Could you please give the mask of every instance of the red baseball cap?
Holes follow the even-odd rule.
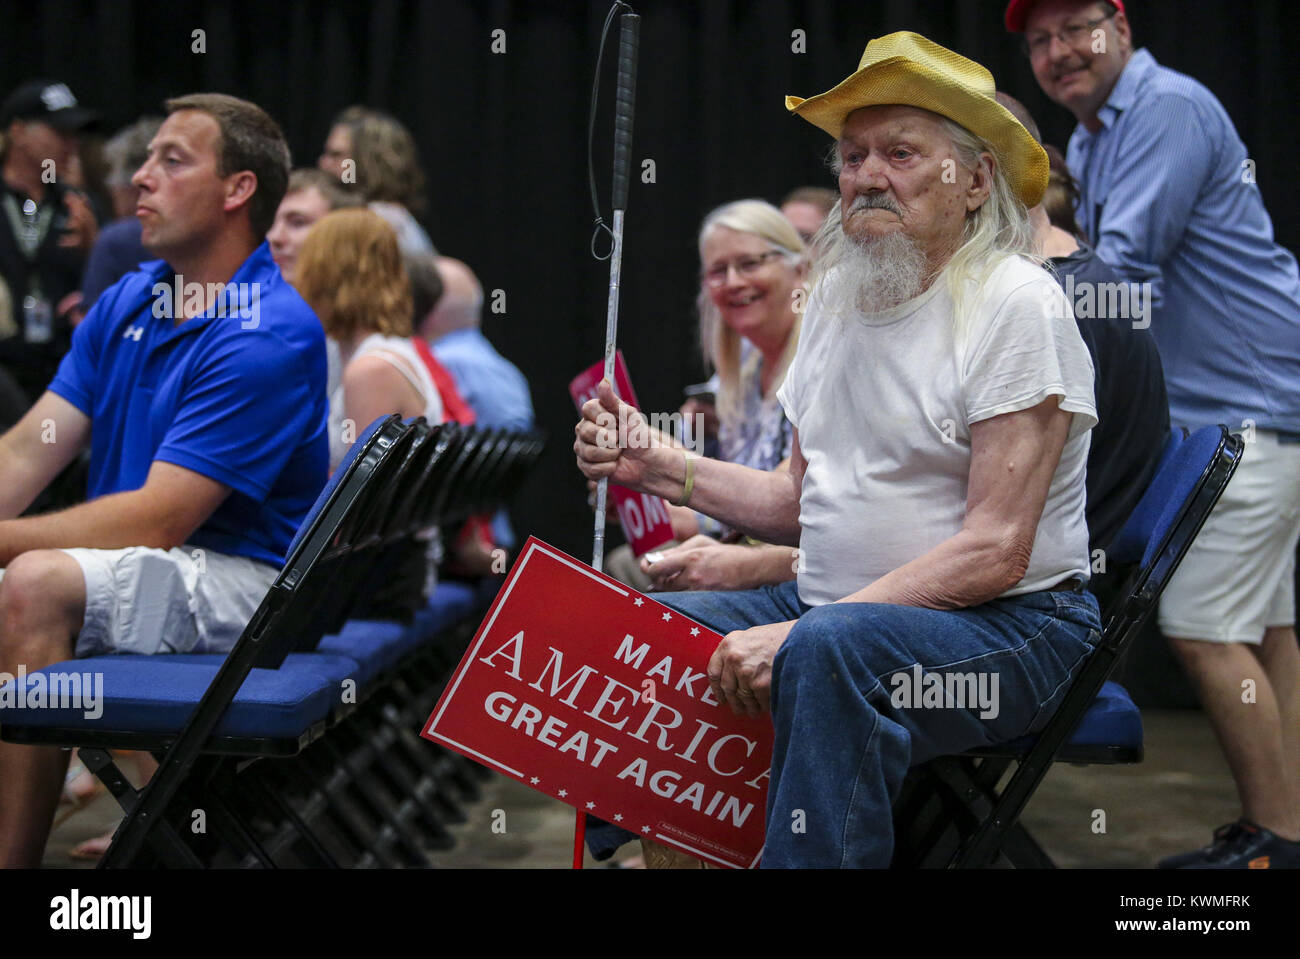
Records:
[[[1039,0],[1010,0],[1006,9],[1004,18],[1006,27],[1010,32],[1020,33],[1024,31],[1027,18],[1034,7],[1038,4]],[[1123,0],[1108,0],[1116,7],[1118,12],[1126,14],[1125,7]]]

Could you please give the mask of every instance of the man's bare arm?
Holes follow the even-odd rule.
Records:
[[[90,419],[66,399],[47,390],[20,421],[0,436],[0,519],[9,519],[22,513],[84,447],[90,437]]]
[[[1068,435],[1072,414],[1059,408],[1057,397],[1051,397],[1033,408],[990,418],[971,426],[972,455],[969,478],[966,518],[962,529],[954,536],[839,602],[890,603],[940,609],[968,608],[996,598],[1024,578],[1047,495]]]
[[[190,470],[170,463],[155,461],[151,467],[144,486],[137,490],[104,496],[53,514],[0,521],[0,567],[6,566],[16,556],[34,549],[81,547],[107,549],[144,546],[167,549],[181,545],[220,505],[230,493],[230,487]]]
[[[697,536],[677,547],[664,552],[652,562],[648,557],[641,559],[641,568],[660,590],[739,590],[784,582],[797,578],[798,550],[787,546],[724,544],[705,536]]]
[[[703,457],[696,458],[693,464],[694,480],[690,506],[755,539],[774,545],[797,546],[800,540],[799,500],[806,463],[803,458],[796,429],[789,471],[764,471]],[[685,458],[678,451],[660,451],[670,454],[667,466],[670,476],[666,480],[661,477],[656,488],[648,490],[671,500],[681,496],[685,480]]]
[[[682,450],[650,445],[648,427],[640,413],[618,400],[606,382],[601,383],[598,397],[583,404],[583,417],[576,429],[575,451],[580,470],[590,479],[608,478],[613,482],[676,502],[682,498],[686,478],[686,461]],[[689,506],[765,542],[784,545],[799,544],[799,497],[805,466],[796,434],[789,472],[768,472],[701,457],[693,458],[694,481]]]

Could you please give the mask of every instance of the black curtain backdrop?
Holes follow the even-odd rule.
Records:
[[[558,0],[379,0],[366,4],[338,0],[180,3],[173,0],[3,0],[0,4],[0,90],[37,75],[63,79],[115,129],[174,94],[212,89],[256,100],[283,124],[298,165],[313,165],[334,113],[355,101],[388,110],[413,129],[431,183],[428,228],[440,251],[464,259],[477,271],[487,291],[504,290],[504,313],[485,313],[484,331],[530,379],[537,413],[553,442],[516,509],[521,533],[533,533],[583,558],[589,558],[591,515],[571,451],[574,413],[565,387],[570,377],[602,355],[608,268],[588,254],[592,226],[585,154],[589,95],[605,4]],[[641,54],[634,138],[635,169],[652,159],[656,182],[634,181],[627,219],[620,336],[642,403],[648,410],[675,411],[684,385],[702,379],[692,308],[698,280],[694,233],[703,214],[719,203],[752,195],[775,201],[797,184],[832,184],[824,164],[829,138],[783,110],[784,94],[808,96],[827,90],[854,70],[869,37],[912,29],[981,62],[1034,112],[1048,140],[1064,147],[1073,119],[1041,95],[1015,39],[1002,30],[1002,0],[821,0],[642,0]],[[1281,243],[1300,246],[1295,67],[1285,45],[1300,36],[1300,13],[1294,0],[1132,0],[1129,12],[1137,40],[1163,63],[1200,79],[1223,101],[1257,164],[1257,176]],[[606,61],[596,152],[602,203],[609,197],[613,53]],[[207,52],[194,53],[194,31],[202,29]],[[505,53],[491,51],[496,30],[504,31]],[[803,31],[807,52],[794,52],[796,30]]]

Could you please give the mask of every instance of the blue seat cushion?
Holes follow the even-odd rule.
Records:
[[[22,679],[22,688],[0,695],[0,724],[47,728],[93,729],[123,732],[180,733],[219,669],[217,662],[187,661],[188,656],[121,654],[66,661],[29,674]],[[253,669],[213,732],[219,737],[293,739],[327,716],[337,688],[316,669]],[[99,704],[53,697],[50,677],[75,675],[98,677]],[[40,688],[46,691],[46,705],[35,709],[31,699]],[[66,689],[66,681],[60,680],[58,685]]]
[[[346,680],[358,678],[359,664],[352,658],[341,654],[316,652],[295,652],[287,655],[281,668],[287,670],[304,670],[318,674],[332,685],[337,686]],[[168,654],[168,660],[175,661],[220,666],[226,658],[226,654]]]
[[[1073,747],[1092,747],[1103,746],[1133,749],[1140,749],[1144,741],[1140,712],[1125,689],[1117,683],[1107,680],[1089,707],[1074,733],[1061,748],[1063,752]],[[1025,753],[1037,742],[1037,735],[1028,735],[996,747],[998,753],[1012,752]]]
[[[345,656],[357,663],[359,684],[365,685],[371,682],[378,674],[396,664],[409,640],[405,634],[410,628],[396,622],[379,620],[349,620],[339,633],[322,638],[317,647],[317,653],[327,653]]]
[[[1125,689],[1116,682],[1106,681],[1067,743],[1076,746],[1090,746],[1101,745],[1140,748],[1143,742],[1143,731],[1140,713]]]
[[[318,675],[325,680],[331,690],[330,699],[331,710],[347,704],[356,704],[355,692],[364,684],[362,668],[354,658],[336,653],[313,651],[289,653],[286,657],[280,669],[293,671],[300,670]],[[174,660],[220,666],[226,657],[222,654],[178,654],[169,657]],[[352,687],[344,686],[351,681]]]
[[[430,641],[444,630],[458,623],[473,613],[479,606],[479,593],[474,585],[459,581],[443,581],[438,583],[424,607],[414,615],[414,632],[418,643]]]

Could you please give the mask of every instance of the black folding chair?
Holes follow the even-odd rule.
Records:
[[[1109,615],[1099,645],[1079,671],[1054,716],[1037,736],[931,761],[912,770],[894,806],[895,867],[940,866],[963,868],[991,866],[1002,856],[1016,867],[1052,867],[1052,860],[1018,820],[1053,761],[1087,764],[1141,762],[1142,738],[1139,712],[1121,686],[1106,681],[1117,660],[1153,613],[1163,591],[1236,470],[1244,448],[1242,439],[1221,426],[1202,428],[1187,438],[1180,432],[1170,438],[1151,484],[1108,552],[1109,562],[1137,564]],[[1003,787],[998,786],[1013,763],[1017,768]]]
[[[370,588],[412,555],[408,548],[421,529],[440,523],[439,504],[449,501],[463,479],[464,451],[477,450],[484,440],[476,431],[390,417],[375,422],[356,443],[319,497],[290,547],[286,563],[230,654],[113,655],[55,664],[42,673],[98,671],[104,676],[103,715],[90,719],[77,710],[0,709],[0,737],[12,742],[80,748],[84,763],[104,781],[127,815],[100,867],[238,865],[429,865],[426,850],[451,845],[446,823],[465,819],[461,803],[477,798],[478,786],[468,763],[415,737],[428,708],[417,716],[407,712],[413,702],[426,702],[456,657],[439,647],[466,641],[479,600],[473,587],[453,583],[437,590],[410,625],[352,618]],[[148,786],[138,791],[123,778],[108,750],[143,749],[162,759]],[[496,485],[492,495],[506,496],[515,483]]]
[[[231,652],[219,666],[204,661],[212,657],[175,655],[95,657],[49,667],[102,673],[105,679],[103,716],[92,718],[65,711],[6,710],[0,721],[5,741],[80,747],[86,764],[103,779],[128,814],[101,866],[121,865],[136,860],[148,843],[159,861],[172,865],[200,865],[197,856],[177,837],[182,825],[163,816],[182,787],[218,776],[227,757],[286,756],[299,751],[322,734],[335,693],[340,663],[319,658],[294,660],[293,668],[278,669],[303,635],[314,632],[317,638],[346,614],[346,604],[329,600],[347,591],[331,587],[331,578],[356,563],[351,540],[340,532],[389,480],[397,452],[413,430],[393,417],[372,424],[321,495],[291,547],[288,560]],[[134,790],[117,769],[107,751],[112,748],[137,749],[165,755],[159,769],[144,790]],[[201,810],[205,828],[241,830],[210,792],[208,799],[189,808]]]

